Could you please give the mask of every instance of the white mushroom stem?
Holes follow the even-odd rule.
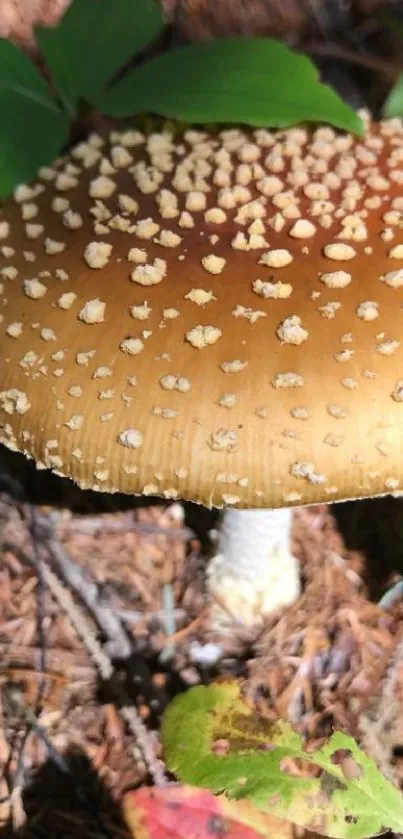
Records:
[[[230,509],[224,512],[218,535],[218,553],[210,562],[208,570],[208,584],[213,603],[213,623],[223,624],[230,614],[243,624],[250,626],[269,613],[295,602],[300,592],[300,580],[298,562],[291,552],[292,509],[266,510],[240,510]]]

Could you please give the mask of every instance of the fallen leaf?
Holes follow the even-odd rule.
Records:
[[[259,809],[300,826],[337,839],[360,839],[390,830],[403,832],[403,798],[399,790],[382,776],[376,765],[358,746],[353,738],[341,732],[335,732],[324,746],[313,752],[306,752],[299,736],[288,723],[280,720],[271,725],[242,700],[239,682],[227,681],[193,688],[175,698],[165,712],[161,731],[167,766],[182,782],[209,789],[215,793],[226,793],[229,799],[246,799]],[[225,741],[226,747],[217,750],[216,745]]]
[[[126,820],[135,839],[218,839],[259,839],[263,836],[269,839],[292,839],[293,833],[291,824],[259,811],[248,802],[229,801],[225,796],[215,796],[207,790],[189,786],[174,785],[167,787],[143,787],[134,792],[127,793],[124,799],[124,811]]]

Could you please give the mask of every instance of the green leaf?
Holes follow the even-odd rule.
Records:
[[[66,114],[62,112],[52,97],[46,82],[26,55],[7,40],[0,38],[0,197],[6,197],[18,183],[32,179],[36,174],[39,167],[56,157],[69,135],[69,120]]]
[[[77,82],[71,64],[66,58],[66,51],[59,27],[54,29],[47,27],[36,26],[35,31],[36,41],[40,51],[47,65],[55,90],[64,108],[74,120],[78,113],[79,91],[77,88]]]
[[[232,682],[194,688],[175,698],[164,714],[162,736],[168,768],[183,782],[219,793],[225,792],[230,799],[247,799],[263,811],[337,839],[361,839],[390,829],[400,833],[403,828],[403,799],[400,791],[384,778],[372,760],[362,752],[352,738],[341,732],[334,733],[326,745],[314,752],[305,752],[300,736],[294,732],[289,724],[281,721],[271,725],[242,701],[239,684]],[[298,774],[290,772],[290,757],[321,770],[315,778],[309,773]]]
[[[383,114],[386,118],[401,117],[403,116],[403,74],[401,74],[388,96],[383,107]]]
[[[150,43],[161,31],[163,23],[160,8],[155,0],[73,0],[57,27],[49,28],[37,26],[35,32],[38,45],[47,63],[54,82],[67,108],[75,112],[79,98],[89,99],[99,93],[117,72],[137,53]]]
[[[363,134],[362,121],[351,108],[345,104],[331,88],[321,83],[316,69],[309,59],[292,51],[283,44],[270,39],[229,38],[193,44],[160,55],[127,73],[124,77],[97,99],[95,103],[104,114],[117,117],[131,116],[140,112],[151,112],[194,122],[240,122],[258,126],[266,125],[284,127],[303,121],[328,122],[339,128]]]

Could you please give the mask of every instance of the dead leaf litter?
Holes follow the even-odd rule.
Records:
[[[238,625],[221,636],[211,626],[205,592],[205,558],[200,542],[187,525],[181,504],[141,506],[130,510],[81,515],[68,510],[17,503],[5,494],[0,497],[0,822],[20,827],[27,818],[26,790],[35,789],[35,779],[51,759],[67,763],[79,753],[117,806],[126,790],[136,788],[160,770],[159,719],[165,704],[181,688],[228,673],[244,677],[244,696],[270,720],[280,716],[290,720],[312,748],[339,727],[356,736],[389,774],[401,781],[403,774],[396,755],[403,737],[401,730],[403,602],[398,597],[387,610],[369,600],[364,582],[364,556],[347,549],[327,507],[313,507],[294,511],[294,551],[301,564],[304,591],[296,604],[264,622],[254,634]],[[199,664],[194,650],[217,644],[222,654],[213,669]],[[58,835],[72,835],[77,826],[71,813],[60,806]],[[372,731],[375,720],[382,737],[382,753],[376,753]]]

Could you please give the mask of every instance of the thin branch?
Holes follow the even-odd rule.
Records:
[[[23,692],[19,690],[9,691],[8,696],[9,702],[11,702],[14,709],[14,713],[21,719],[26,726],[25,739],[32,733],[36,734],[39,739],[42,740],[46,748],[51,759],[62,773],[68,775],[70,772],[68,765],[63,756],[56,750],[43,726],[39,723],[35,713],[31,708],[26,706],[24,701]]]
[[[116,612],[117,616],[124,622],[130,624],[134,623],[135,624],[140,621],[144,620],[145,616],[144,612],[140,611],[125,609],[117,609]],[[156,611],[147,611],[147,619],[151,621],[158,621],[163,622],[165,618],[165,611],[161,609]],[[172,613],[175,621],[185,621],[189,616],[187,611],[182,608],[175,608]]]
[[[375,56],[354,51],[329,42],[322,42],[312,41],[304,44],[304,52],[314,56],[325,57],[332,58],[377,72],[386,77],[392,82],[396,81],[397,75],[403,70],[403,64],[399,61],[384,60]]]
[[[168,782],[164,771],[162,762],[156,758],[154,747],[149,733],[134,707],[125,704],[120,709],[121,714],[127,723],[140,748],[147,767],[153,779],[154,783],[158,786],[166,786]]]
[[[24,729],[18,747],[10,752],[10,763],[11,765],[12,751],[16,752],[17,762],[16,769],[12,774],[9,781],[9,785],[10,793],[9,800],[12,823],[15,830],[20,830],[24,825],[26,821],[26,815],[23,803],[23,799],[22,795],[24,787],[25,771],[25,750],[32,734],[32,725],[21,714],[21,701],[18,701],[17,705],[21,721],[24,725]],[[13,697],[9,695],[9,699]]]
[[[43,570],[44,579],[56,602],[58,602],[69,619],[73,627],[82,641],[101,676],[104,681],[108,681],[113,677],[114,669],[110,659],[95,636],[91,625],[86,617],[74,601],[71,593],[60,581],[56,574],[44,563]]]
[[[107,603],[100,599],[97,585],[72,561],[58,539],[54,537],[52,526],[43,515],[40,522],[42,538],[45,542],[45,547],[52,564],[63,579],[85,605],[94,617],[98,625],[110,642],[112,656],[121,659],[129,658],[132,652],[132,645],[119,619]]]
[[[101,533],[128,533],[132,532],[141,535],[152,535],[157,534],[173,540],[179,540],[188,541],[195,538],[195,533],[189,528],[185,527],[171,528],[149,523],[139,522],[134,521],[132,517],[127,517],[122,520],[104,519],[100,516],[89,516],[82,519],[75,517],[74,521],[64,520],[56,522],[56,529],[58,533],[62,533],[71,532],[91,535],[99,531]]]
[[[103,681],[111,683],[115,672],[111,657],[99,641],[82,608],[75,603],[70,588],[77,594],[91,613],[111,644],[118,642],[119,658],[129,657],[133,651],[131,645],[117,616],[107,603],[99,601],[97,587],[72,561],[55,535],[51,524],[46,517],[37,514],[35,524],[35,535],[31,530],[31,534],[41,545],[29,556],[19,547],[8,544],[9,548],[38,569],[38,559],[42,564],[42,574],[45,582],[54,598],[64,611],[85,646]],[[114,679],[111,686],[115,696],[115,702],[135,737],[142,752],[149,773],[157,785],[167,784],[162,762],[156,756],[152,737],[133,706],[125,689],[118,679]],[[48,563],[53,564],[69,588],[64,585]],[[29,514],[29,505],[25,505],[25,515]]]
[[[24,751],[30,738],[34,733],[44,744],[50,759],[64,776],[73,779],[73,787],[76,798],[91,814],[97,823],[100,837],[107,839],[114,839],[113,834],[101,818],[98,811],[87,792],[72,775],[70,767],[64,757],[57,751],[43,727],[39,724],[34,712],[30,708],[25,706],[23,696],[19,691],[14,691],[9,697],[13,704],[16,712],[25,724],[24,739],[20,746],[17,768],[14,774],[12,789],[9,799],[10,808],[15,829],[19,829],[24,825],[26,818],[23,803],[24,777]]]
[[[39,554],[38,545],[36,537],[37,521],[36,509],[33,506],[29,508],[31,512],[30,521],[30,532],[35,558],[37,569],[38,585],[36,593],[37,611],[37,625],[40,654],[39,671],[46,672],[47,668],[47,653],[46,634],[44,630],[44,626],[46,613],[46,596],[43,572],[43,562]],[[38,683],[38,687],[35,705],[35,710],[38,715],[40,711],[45,688],[45,680],[43,679]]]
[[[43,571],[45,580],[52,594],[63,609],[89,653],[104,681],[110,681],[114,673],[114,669],[110,658],[94,635],[93,631],[81,609],[75,603],[69,590],[64,587],[56,575],[46,564]],[[135,708],[129,704],[129,700],[121,684],[115,687],[118,699],[121,703],[120,712],[126,721],[140,748],[149,772],[155,784],[162,786],[166,785],[167,781],[161,761],[156,757],[152,739],[146,727],[139,716]]]

